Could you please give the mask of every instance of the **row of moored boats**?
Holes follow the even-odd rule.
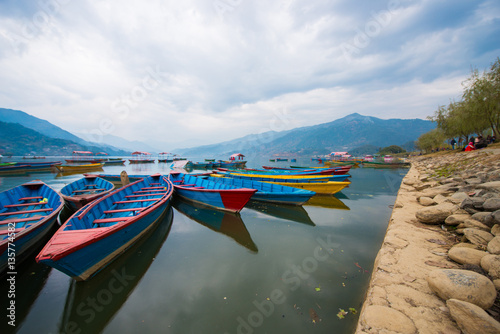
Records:
[[[58,192],[39,180],[28,182],[0,193],[0,272],[12,272],[17,264],[42,246],[53,231],[57,218],[65,203],[76,212],[60,226],[36,257],[37,262],[46,264],[78,280],[87,280],[98,272],[150,230],[165,216],[174,193],[190,201],[221,210],[238,213],[250,200],[297,205],[301,205],[317,194],[333,194],[350,185],[348,172],[351,166],[342,166],[333,168],[287,169],[250,169],[234,170],[224,169],[198,174],[189,174],[173,171],[168,175],[155,174],[149,175],[110,175],[88,175],[65,186]]]

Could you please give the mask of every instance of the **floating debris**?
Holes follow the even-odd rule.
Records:
[[[345,315],[346,315],[349,313],[342,309],[338,309],[341,310],[337,313],[337,317],[340,319],[344,319]]]
[[[364,272],[368,273],[370,271],[363,269],[357,262],[353,264],[357,265],[356,266],[362,270],[362,272]]]
[[[311,309],[310,307],[309,311],[309,315],[313,323],[317,323],[317,322],[321,321],[321,320],[317,314],[312,307]]]

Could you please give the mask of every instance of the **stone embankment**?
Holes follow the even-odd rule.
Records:
[[[455,334],[500,333],[500,247],[500,150],[485,149],[478,151],[453,153],[437,156],[424,156],[411,158],[412,166],[402,182],[394,207],[383,244],[376,258],[370,284],[355,333]]]

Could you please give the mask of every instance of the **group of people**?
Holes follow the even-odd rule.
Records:
[[[473,137],[472,136],[468,144],[463,150],[466,151],[470,151],[478,149],[487,147],[487,146],[495,141],[495,136],[490,136],[489,134],[485,140],[481,135],[475,138]],[[455,148],[455,146],[456,142],[454,138],[451,143],[452,143],[452,147]]]

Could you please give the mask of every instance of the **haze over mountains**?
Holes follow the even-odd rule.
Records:
[[[392,145],[405,146],[411,147],[416,139],[422,134],[435,128],[435,124],[427,120],[415,119],[392,119],[386,120],[354,113],[331,122],[279,132],[271,131],[249,135],[229,141],[216,144],[183,149],[169,150],[187,157],[196,156],[226,156],[232,153],[240,152],[246,155],[250,154],[273,155],[308,155],[327,154],[333,151],[344,151],[357,152],[361,154],[377,152],[379,148]],[[16,155],[34,154],[39,155],[66,155],[71,154],[72,150],[81,150],[104,151],[112,155],[128,155],[133,151],[140,150],[155,153],[159,152],[154,143],[147,144],[136,141],[130,141],[119,137],[108,135],[100,143],[90,142],[83,139],[46,121],[17,110],[5,109],[0,108],[0,154],[10,153]]]

